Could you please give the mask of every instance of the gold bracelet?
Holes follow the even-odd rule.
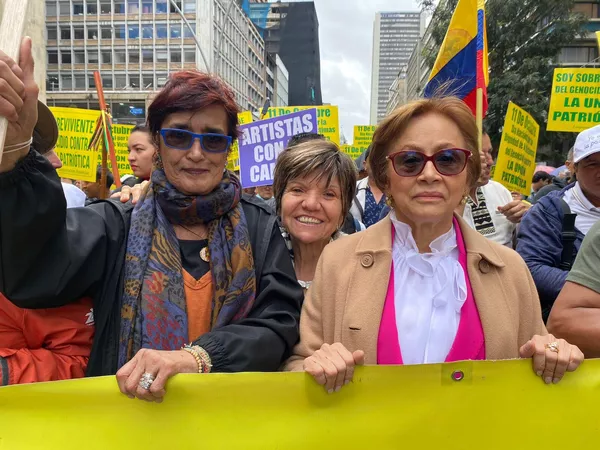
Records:
[[[204,368],[204,373],[210,373],[212,369],[212,362],[210,357],[207,351],[203,348],[199,346],[195,346],[193,347],[200,356],[201,359],[205,367]]]
[[[198,373],[204,373],[203,368],[203,364],[202,360],[200,356],[195,348],[187,344],[185,344],[181,349],[191,354],[195,359],[197,363],[198,367]]]

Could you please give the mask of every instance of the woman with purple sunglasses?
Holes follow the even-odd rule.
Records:
[[[455,212],[480,177],[481,163],[478,153],[478,131],[471,110],[457,98],[419,100],[399,108],[379,125],[374,136],[370,159],[374,182],[386,195],[392,211],[387,217],[366,231],[329,244],[321,255],[312,285],[305,297],[300,322],[300,341],[285,366],[286,370],[306,371],[331,394],[352,380],[355,364],[391,365],[439,363],[468,360],[532,358],[534,370],[546,383],[557,383],[567,371],[574,371],[584,359],[578,348],[548,334],[543,323],[536,289],[526,265],[516,252],[487,239],[472,229]]]

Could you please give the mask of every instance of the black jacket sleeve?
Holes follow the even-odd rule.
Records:
[[[299,318],[303,296],[303,292],[296,279],[288,250],[276,224],[270,230],[266,229],[264,233],[270,233],[270,239],[260,274],[256,274],[259,282],[255,304],[248,317],[238,322],[212,331],[200,337],[194,344],[203,347],[211,357],[214,372],[244,372],[277,371],[282,363],[290,354],[299,337]]]
[[[103,278],[112,265],[107,256],[111,245],[118,245],[126,239],[125,227],[119,210],[106,201],[86,208],[74,208],[67,210],[65,198],[59,178],[49,162],[35,151],[31,151],[12,171],[0,175],[0,292],[18,306],[24,308],[44,308],[61,306],[85,296],[93,297],[101,288]]]

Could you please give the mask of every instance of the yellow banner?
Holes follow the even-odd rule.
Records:
[[[559,385],[546,385],[534,374],[529,359],[499,362],[467,362],[436,365],[358,367],[354,382],[330,396],[305,373],[179,375],[169,382],[165,402],[158,404],[129,399],[118,391],[114,377],[15,386],[0,388],[0,447],[12,450],[126,449],[130,450],[211,448],[216,449],[394,449],[401,448],[453,450],[478,449],[492,450],[548,448],[585,450],[598,448],[598,419],[595,412],[600,401],[600,361],[586,361],[576,373],[568,373]],[[453,381],[453,375],[461,373],[462,381]]]
[[[574,69],[555,69],[549,110],[547,131],[580,132],[600,123],[600,69]]]
[[[377,126],[360,126],[358,125],[354,127],[353,145],[357,147],[363,147],[367,148],[371,143]]]
[[[512,192],[518,192],[524,195],[530,195],[531,185],[536,166],[535,162],[539,135],[539,126],[530,114],[513,103],[509,102],[502,135],[497,162],[494,171],[493,179],[503,185]]]
[[[132,125],[112,124],[112,135],[120,178],[121,176],[129,174],[133,174],[128,159],[129,150],[128,149],[128,141],[131,130],[135,127]],[[112,169],[112,164],[109,156],[107,159],[109,169]],[[99,152],[98,159],[98,164],[101,164],[102,158]]]
[[[352,159],[356,159],[361,156],[364,151],[366,151],[367,147],[361,147],[353,145],[342,145],[340,148],[342,152],[348,154]]]
[[[339,117],[338,106],[291,106],[289,107],[273,107],[268,109],[265,119],[276,117],[308,109],[317,109],[318,132],[323,135],[329,140],[340,146],[340,136]]]
[[[237,139],[232,146],[231,152],[228,157],[227,169],[231,171],[239,171],[239,148]],[[238,119],[239,125],[242,125],[253,122],[252,112],[246,111],[238,114]]]
[[[97,153],[89,150],[88,146],[94,131],[97,119],[100,115],[100,111],[62,107],[51,107],[50,109],[56,118],[59,131],[59,138],[55,149],[64,166],[58,170],[59,177],[92,182],[96,181],[97,159]]]

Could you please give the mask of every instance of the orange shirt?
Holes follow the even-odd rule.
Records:
[[[210,331],[211,314],[212,310],[213,288],[212,275],[210,271],[208,272],[198,280],[194,279],[187,271],[183,270],[184,290],[186,301],[188,320],[188,335],[190,343],[194,341],[204,334]]]

